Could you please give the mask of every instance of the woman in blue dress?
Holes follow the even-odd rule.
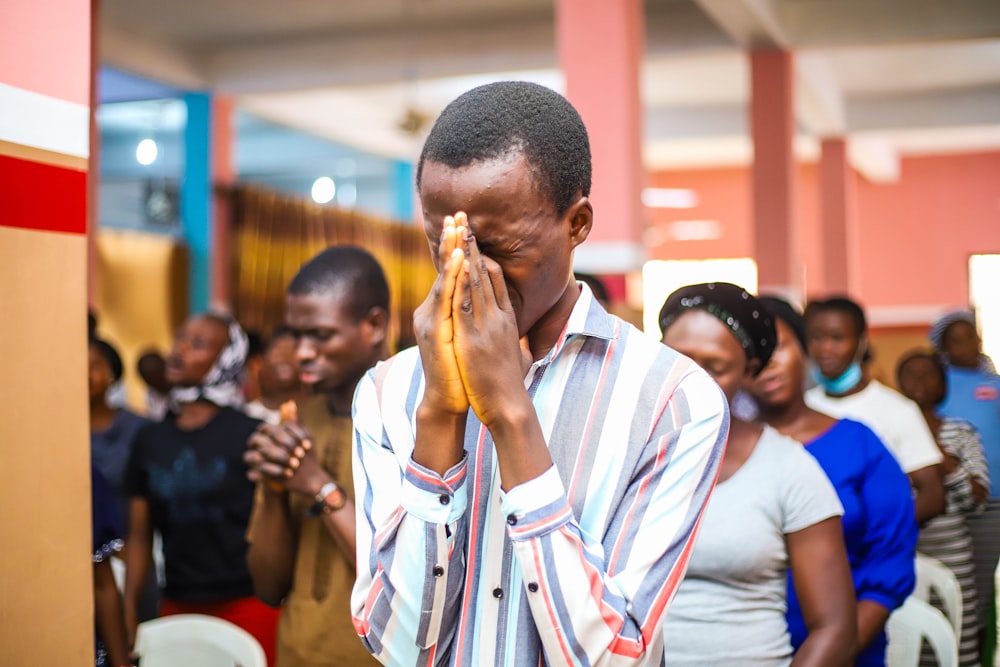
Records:
[[[110,557],[122,549],[120,514],[119,508],[111,487],[95,467],[91,465],[92,521],[92,548],[95,625],[95,667],[117,667],[131,664],[128,654],[122,597],[114,579]]]
[[[858,603],[858,642],[860,649],[855,665],[868,667],[885,665],[886,637],[883,628],[890,614],[912,591],[915,583],[914,566],[915,546],[918,534],[909,480],[892,455],[868,427],[848,419],[838,420],[809,408],[804,401],[805,375],[807,369],[805,327],[801,316],[785,301],[765,296],[762,301],[775,318],[778,331],[778,344],[768,365],[748,388],[759,406],[761,420],[783,434],[803,443],[833,483],[844,509],[843,530]],[[806,628],[790,574],[787,618],[793,646],[798,647],[806,636]]]

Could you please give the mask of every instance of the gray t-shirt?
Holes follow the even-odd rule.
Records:
[[[797,442],[767,427],[747,461],[727,480],[717,486],[707,505],[686,575],[668,611],[664,627],[665,663],[672,666],[697,665],[783,666],[791,662],[792,650],[785,620],[788,556],[784,536],[844,512],[833,487],[815,459]]]

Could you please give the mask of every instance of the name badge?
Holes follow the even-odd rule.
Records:
[[[1000,395],[1000,391],[993,385],[984,384],[975,388],[974,393],[974,398],[979,401],[996,401]]]

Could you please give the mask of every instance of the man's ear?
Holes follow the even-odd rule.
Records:
[[[574,248],[584,242],[589,235],[592,227],[593,219],[593,209],[588,197],[582,195],[570,208],[566,214],[569,219],[570,235],[571,241]]]
[[[386,340],[388,333],[388,314],[383,308],[375,306],[371,308],[361,323],[365,328],[368,339],[372,347],[376,347],[383,344]]]

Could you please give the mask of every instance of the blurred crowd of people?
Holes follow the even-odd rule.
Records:
[[[664,626],[667,654],[678,664],[696,663],[708,655],[750,664],[764,656],[780,659],[789,638],[794,651],[808,651],[813,643],[851,647],[854,632],[862,649],[855,665],[884,665],[886,618],[913,591],[915,550],[940,560],[953,571],[962,587],[961,665],[978,665],[985,630],[994,617],[992,577],[1000,543],[1000,500],[990,500],[990,480],[1000,473],[1000,379],[982,351],[971,312],[951,312],[931,328],[927,347],[903,355],[896,370],[899,393],[869,376],[866,315],[854,301],[841,297],[809,302],[804,315],[782,298],[753,296],[733,285],[717,283],[679,289],[664,304],[660,317],[664,343],[691,357],[718,382],[734,410],[725,457],[687,572]],[[95,593],[100,654],[107,664],[126,664],[138,622],[164,614],[205,613],[230,620],[251,632],[279,665],[358,664],[372,660],[350,625],[349,598],[354,579],[354,532],[337,525],[336,516],[354,522],[354,513],[321,512],[319,521],[302,520],[331,481],[353,502],[350,405],[356,383],[369,367],[387,356],[387,289],[372,258],[355,248],[331,248],[303,268],[303,278],[289,287],[289,317],[266,341],[221,314],[196,314],[182,327],[169,354],[144,353],[134,369],[148,389],[145,413],[124,407],[124,367],[118,351],[92,328],[88,347],[94,505]],[[280,430],[281,405],[296,401],[301,429],[289,443]],[[843,616],[855,602],[837,599],[837,577],[846,580],[857,597],[856,618]],[[154,532],[162,538],[163,577],[152,571]],[[122,598],[109,565],[112,556],[126,563]],[[364,278],[339,276],[350,260],[367,266]],[[380,296],[350,284],[360,279],[383,283]]]
[[[995,619],[992,577],[1000,550],[1000,500],[990,493],[1000,471],[1000,377],[983,353],[972,313],[950,312],[929,330],[928,345],[899,360],[896,390],[871,377],[869,331],[863,307],[843,295],[811,300],[804,308],[724,282],[686,286],[669,296],[658,314],[663,346],[607,312],[599,279],[573,280],[572,253],[591,227],[589,152],[582,123],[566,100],[538,85],[505,83],[474,90],[445,112],[429,138],[417,174],[439,280],[414,317],[418,345],[389,359],[389,285],[371,254],[351,246],[329,247],[302,266],[287,288],[284,322],[264,341],[224,313],[199,313],[183,323],[167,355],[147,351],[134,368],[148,389],[143,415],[124,406],[122,358],[91,318],[89,357],[97,664],[131,665],[138,624],[154,616],[199,612],[228,620],[256,636],[272,665],[450,664],[633,663],[651,655],[671,665],[885,665],[887,618],[913,591],[918,550],[950,567],[962,589],[961,666],[970,667],[992,652],[988,631]],[[550,139],[556,132],[579,156],[552,157]]]

